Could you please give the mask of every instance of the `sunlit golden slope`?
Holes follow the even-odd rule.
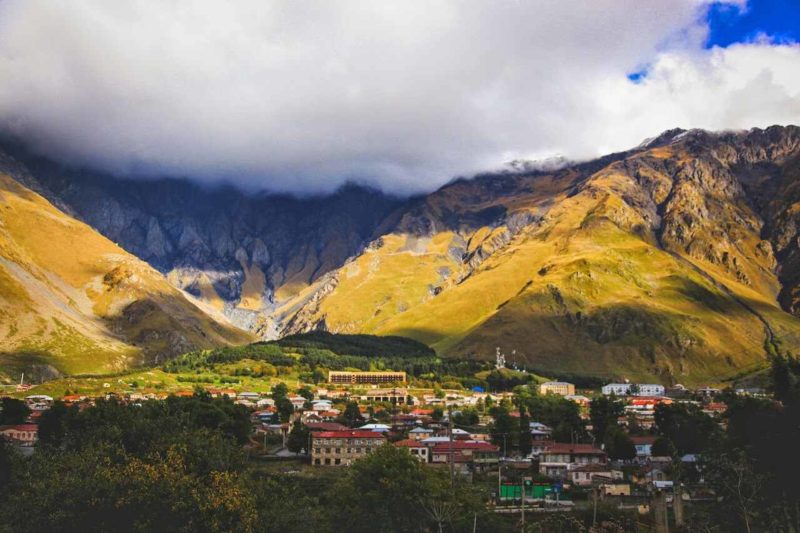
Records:
[[[800,352],[800,320],[782,310],[776,302],[780,287],[770,244],[759,237],[763,225],[732,173],[737,168],[716,152],[718,145],[704,146],[690,139],[633,151],[608,160],[546,175],[488,177],[447,186],[411,208],[361,255],[317,283],[280,309],[287,333],[322,327],[334,332],[363,332],[409,336],[429,344],[445,356],[492,358],[496,346],[544,372],[695,383],[729,377],[762,365],[771,350]],[[796,143],[785,152],[755,150],[747,156],[780,165],[798,151]]]
[[[64,373],[107,372],[140,362],[151,361],[191,349],[247,341],[249,336],[210,317],[172,286],[157,272],[84,224],[61,212],[43,198],[5,175],[0,175],[0,368],[9,376],[27,368],[27,372],[43,377]]]

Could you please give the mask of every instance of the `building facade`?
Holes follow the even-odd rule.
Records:
[[[540,473],[549,477],[561,479],[567,479],[569,470],[579,466],[593,464],[605,464],[607,461],[607,456],[605,452],[588,444],[577,444],[555,443],[539,454],[539,467]]]
[[[365,456],[387,441],[383,434],[371,431],[355,430],[345,431],[325,431],[312,433],[311,456],[312,465],[329,466],[348,466],[354,461]]]
[[[335,384],[380,384],[406,382],[406,373],[389,371],[383,372],[372,372],[330,371],[328,377],[328,382]]]
[[[550,393],[563,396],[574,395],[575,393],[575,385],[567,382],[554,381],[548,382],[542,383],[539,388],[541,394],[546,394]]]

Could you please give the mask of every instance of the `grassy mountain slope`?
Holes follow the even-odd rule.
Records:
[[[22,369],[42,378],[61,374],[111,371],[193,349],[247,341],[249,336],[210,317],[172,286],[157,272],[84,224],[60,211],[42,197],[6,175],[0,175],[0,371],[16,376]]]
[[[781,130],[782,145],[758,131],[747,136],[717,136],[700,132],[659,140],[644,148],[546,175],[488,177],[449,185],[411,208],[362,254],[284,307],[288,332],[320,328],[336,332],[367,332],[402,335],[421,340],[446,356],[490,358],[496,345],[537,368],[612,377],[692,383],[734,375],[762,365],[769,350],[800,350],[800,321],[780,308],[777,298],[782,289],[772,243],[762,237],[765,223],[739,180],[745,169],[768,162],[779,169],[792,165],[800,144],[796,130]]]

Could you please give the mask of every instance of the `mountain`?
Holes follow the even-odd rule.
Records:
[[[667,382],[695,382],[732,376],[760,366],[769,352],[800,349],[800,321],[798,315],[798,240],[800,129],[776,127],[748,132],[715,134],[702,131],[673,130],[636,149],[549,173],[490,175],[456,182],[412,203],[379,230],[380,235],[363,253],[310,287],[279,310],[285,334],[314,329],[401,335],[421,340],[446,356],[486,358],[499,346],[518,360],[544,372],[591,374],[610,378],[657,379]]]
[[[192,349],[242,343],[252,339],[250,335],[227,324],[221,317],[217,320],[167,282],[163,275],[81,222],[69,216],[9,175],[9,170],[30,182],[34,179],[13,161],[3,157],[0,161],[0,378],[25,372],[31,379],[44,379],[66,374],[117,371],[132,365],[151,362]]]
[[[124,180],[64,167],[15,149],[8,150],[35,175],[33,189],[164,273],[172,284],[189,292],[242,327],[265,339],[314,330],[401,335],[425,342],[443,356],[488,358],[498,345],[514,360],[544,372],[691,383],[722,379],[761,367],[768,353],[800,350],[800,179],[800,128],[789,126],[742,132],[668,131],[632,150],[579,164],[515,165],[513,171],[457,180],[428,195],[402,200],[363,187],[349,186],[332,195],[302,199],[266,194],[248,194],[229,188],[205,188],[180,179]]]
[[[331,195],[305,198],[271,194],[248,194],[228,186],[206,187],[181,179],[132,180],[115,178],[81,169],[73,169],[33,155],[18,146],[6,146],[6,155],[25,167],[36,180],[31,186],[55,203],[166,275],[173,285],[199,298],[227,317],[232,323],[265,338],[275,338],[280,331],[271,318],[277,303],[292,296],[326,273],[339,267],[365,245],[380,222],[401,205],[401,200],[366,187],[347,185]]]

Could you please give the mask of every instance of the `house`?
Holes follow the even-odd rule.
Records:
[[[533,440],[530,457],[534,458],[539,457],[541,453],[547,450],[547,449],[555,444],[553,441],[545,440]]]
[[[0,437],[4,437],[8,440],[15,443],[26,445],[33,445],[38,439],[38,426],[35,424],[21,424],[15,425],[0,426]]]
[[[541,384],[539,388],[541,394],[547,394],[549,393],[563,396],[574,395],[575,393],[575,387],[572,383],[557,381],[549,381]]]
[[[541,474],[554,478],[566,479],[568,470],[575,467],[587,464],[603,464],[607,462],[607,456],[605,452],[591,445],[587,444],[554,443],[539,455],[539,469]]]
[[[619,497],[624,496],[631,496],[631,488],[630,484],[626,483],[605,483],[600,486],[600,494],[602,498],[610,496],[615,496]]]
[[[577,486],[591,486],[595,480],[609,480],[622,479],[623,475],[621,471],[610,468],[607,464],[597,463],[590,463],[573,468],[568,471],[568,476],[572,483]]]
[[[328,465],[345,466],[349,465],[354,461],[369,454],[376,448],[386,442],[385,436],[380,432],[357,430],[347,430],[345,431],[332,431],[312,432],[311,461],[313,465]]]
[[[429,453],[429,448],[417,440],[411,439],[406,439],[394,443],[395,447],[400,447],[408,449],[410,453],[424,463],[428,463],[430,458]]]
[[[390,403],[398,405],[402,405],[406,404],[409,398],[407,389],[401,388],[394,388],[390,389],[373,389],[368,391],[362,398],[364,401],[373,402],[379,402]]]
[[[253,402],[257,402],[260,398],[260,394],[255,392],[241,392],[237,394],[237,398],[241,400],[245,400]]]
[[[433,430],[431,429],[418,427],[409,431],[408,435],[410,439],[418,441],[422,440],[429,437],[433,435]]]
[[[652,456],[651,449],[653,444],[657,438],[654,436],[632,436],[631,439],[636,449],[636,455],[638,459],[644,459],[648,458]]]
[[[288,398],[292,404],[295,410],[303,409],[307,400],[305,397],[297,395],[289,395]]]
[[[538,422],[530,422],[530,429],[533,441],[549,440],[552,433],[552,429],[546,425],[542,423]]]
[[[391,427],[387,425],[383,424],[373,423],[369,423],[358,428],[359,430],[377,432],[381,433],[385,433],[391,431]]]
[[[484,469],[490,466],[498,464],[500,455],[499,447],[483,441],[452,441],[436,442],[431,449],[430,454],[430,462],[435,464],[438,463],[448,463],[452,454],[454,462],[466,463],[478,469]]]
[[[332,409],[332,402],[329,400],[313,400],[312,403],[312,410],[317,411],[323,412],[324,411],[328,411]]]
[[[563,398],[572,401],[582,407],[588,407],[591,401],[588,397],[581,395],[568,395]]]

